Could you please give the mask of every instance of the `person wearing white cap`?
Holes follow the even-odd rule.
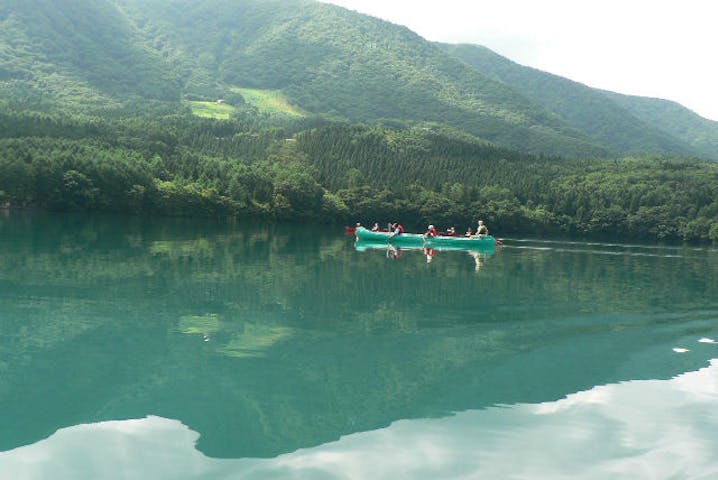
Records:
[[[489,231],[487,227],[482,220],[478,220],[477,230],[476,231],[476,235],[479,236],[488,235]]]
[[[436,237],[438,233],[437,230],[433,224],[430,224],[427,229],[427,230],[424,235],[424,237]]]

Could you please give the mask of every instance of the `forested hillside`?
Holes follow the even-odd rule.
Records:
[[[718,123],[707,120],[674,103],[656,99],[646,99],[600,91],[570,80],[515,63],[482,46],[440,44],[443,49],[539,104],[587,136],[620,152],[628,153],[655,152],[701,156],[718,161]]]
[[[87,108],[102,110],[118,109],[124,104],[132,102],[136,107],[149,99],[177,102],[180,94],[180,84],[157,53],[143,47],[143,40],[127,17],[109,0],[80,1],[76,0],[7,0],[0,4],[0,95],[4,102],[23,107],[81,110]]]
[[[701,238],[715,240],[718,233],[718,163],[650,156],[624,158],[611,161],[580,161],[525,155],[485,145],[460,135],[423,128],[397,131],[357,127],[329,127],[300,135],[299,140],[304,152],[313,160],[321,181],[339,189],[338,194],[350,210],[360,212],[363,218],[371,218],[388,211],[398,218],[411,211],[410,217],[443,224],[468,223],[469,219],[483,217],[507,232],[557,233],[562,232],[611,238],[676,239],[695,241]],[[340,177],[331,169],[336,163],[349,170],[349,175]]]
[[[714,160],[718,160],[718,122],[703,118],[688,109],[677,103],[661,99],[623,95],[606,91],[601,92],[639,119],[658,128],[662,131],[687,142],[700,152],[700,156]]]
[[[427,222],[464,227],[483,217],[499,235],[517,233],[586,235],[596,237],[701,242],[718,242],[718,164],[690,157],[715,159],[716,122],[703,121],[675,104],[602,92],[512,63],[480,47],[437,45],[402,27],[312,0],[5,0],[0,6],[0,206],[73,211],[104,211],[150,214],[235,217],[334,223],[399,220],[416,229]]]
[[[401,129],[352,124],[330,124],[298,132],[291,138],[286,130],[271,128],[247,128],[234,121],[203,120],[189,115],[150,119],[94,120],[84,121],[34,115],[0,115],[0,203],[68,211],[103,211],[203,216],[224,216],[333,223],[337,222],[402,220],[409,227],[420,228],[428,222],[463,227],[482,217],[500,236],[515,233],[588,235],[593,237],[701,242],[718,241],[718,163],[659,157],[626,158],[618,160],[575,160],[531,155],[494,147],[460,132],[429,124]]]
[[[408,29],[331,5],[301,0],[244,0],[232,2],[213,0],[198,2],[187,0],[121,0],[122,8],[140,25],[144,34],[185,76],[187,93],[201,96],[228,95],[237,87],[282,90],[291,103],[312,114],[361,121],[396,119],[407,121],[435,121],[448,124],[502,145],[527,151],[596,156],[606,156],[608,149],[584,136],[501,83],[494,81],[450,56]]]
[[[429,42],[402,26],[312,0],[5,0],[0,6],[0,107],[90,115],[135,116],[139,113],[158,115],[190,111],[220,118],[267,117],[263,105],[257,105],[245,97],[280,99],[286,112],[311,118],[410,125],[434,121],[505,147],[526,152],[589,158],[648,152],[717,158],[718,125],[662,104],[612,96],[556,76],[520,66],[484,48],[470,45],[441,45]],[[212,105],[222,99],[221,108]]]

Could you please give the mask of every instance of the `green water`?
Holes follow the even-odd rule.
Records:
[[[510,239],[493,254],[473,256],[466,252],[437,252],[432,258],[419,251],[357,250],[341,229],[259,225],[200,220],[35,215],[0,212],[0,479],[37,479],[450,478],[613,478],[718,478],[718,343],[718,265],[718,251],[709,249]]]

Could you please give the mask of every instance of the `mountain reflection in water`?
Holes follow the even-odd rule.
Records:
[[[461,419],[504,432],[519,431],[530,409],[581,392],[600,392],[603,384],[624,391],[622,382],[665,380],[704,368],[716,355],[716,345],[699,339],[718,339],[718,258],[714,250],[513,241],[484,260],[477,275],[476,260],[465,252],[438,252],[429,263],[423,251],[406,251],[399,262],[387,259],[385,250],[357,252],[351,239],[332,229],[223,223],[213,221],[17,215],[0,217],[0,409],[0,451],[6,460],[65,435],[92,435],[92,425],[159,425],[196,444],[196,458],[285,458],[288,453],[346,444],[347,440],[372,435],[375,442],[406,424],[460,429]],[[703,417],[700,398],[679,416],[663,420],[665,428],[681,430],[687,423],[715,439],[715,417]],[[646,444],[639,424],[628,424],[614,450],[587,451],[585,455],[613,454],[614,461],[655,445]],[[595,435],[592,418],[581,418],[581,430],[539,429],[540,435]],[[490,443],[498,460],[503,455],[500,432]],[[83,463],[70,448],[64,461],[73,468]],[[660,405],[660,400],[635,392],[638,401]],[[676,449],[698,447],[701,441],[685,440]],[[142,446],[141,437],[122,437],[128,442]],[[706,440],[700,449],[715,452],[714,444]]]

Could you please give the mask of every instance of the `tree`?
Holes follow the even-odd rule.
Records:
[[[70,208],[89,209],[94,205],[100,193],[91,180],[84,174],[75,170],[68,170],[63,175],[64,194],[63,198]]]

